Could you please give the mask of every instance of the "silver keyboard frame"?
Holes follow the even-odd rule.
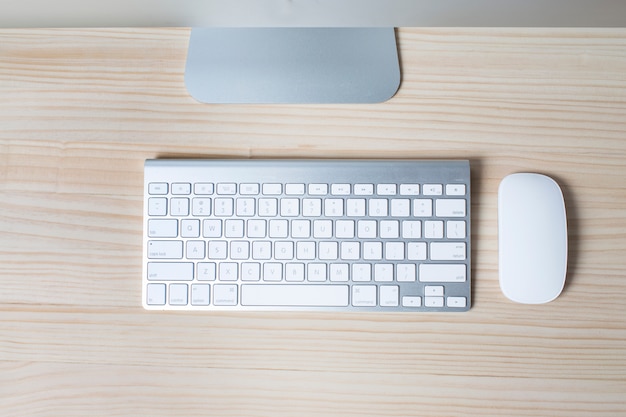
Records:
[[[148,310],[263,311],[330,311],[425,312],[462,312],[471,309],[471,205],[470,166],[468,160],[320,160],[314,159],[262,160],[158,159],[145,161],[144,175],[142,306]],[[147,263],[155,261],[148,259],[148,241],[154,239],[148,237],[148,212],[148,184],[157,182],[178,183],[282,183],[323,183],[329,185],[335,183],[389,183],[450,184],[465,184],[466,213],[464,217],[455,217],[454,220],[464,220],[466,224],[466,237],[457,241],[466,243],[466,258],[463,262],[451,261],[446,262],[412,261],[416,263],[462,263],[466,265],[466,281],[458,283],[422,283],[418,279],[414,282],[393,282],[403,289],[411,287],[414,293],[422,297],[421,307],[403,307],[401,292],[399,306],[393,307],[356,307],[351,305],[351,290],[349,306],[339,307],[299,306],[231,306],[192,306],[190,300],[187,306],[161,305],[147,305],[147,284],[156,282],[147,279]],[[444,285],[446,296],[461,296],[467,299],[465,307],[438,307],[424,307],[424,288],[428,285]],[[372,282],[299,282],[293,283],[283,281],[279,284],[305,285],[389,285],[391,282]],[[195,261],[189,261],[194,263],[194,281],[175,282],[179,283],[208,283],[195,280]],[[337,260],[342,263],[368,262],[374,265],[375,261],[363,261]],[[387,263],[409,263],[405,261],[383,261]],[[435,217],[420,217],[419,220],[437,219]],[[350,195],[343,198],[355,198],[353,188]],[[240,297],[242,281],[238,279],[239,293]],[[432,240],[421,237],[420,241],[428,242]],[[305,218],[301,215],[292,219]],[[323,216],[308,219],[327,218]],[[211,300],[214,294],[211,286]],[[212,284],[220,281],[208,281]],[[265,285],[275,284],[269,281]],[[253,284],[264,283],[262,280]],[[282,240],[298,240],[292,238]],[[334,220],[339,218],[327,217]],[[170,283],[174,281],[160,281]]]

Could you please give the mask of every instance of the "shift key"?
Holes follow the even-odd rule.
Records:
[[[419,282],[466,282],[466,265],[462,264],[421,264],[419,267]]]
[[[189,281],[193,280],[193,276],[194,264],[185,262],[152,262],[147,264],[147,278],[151,281]]]

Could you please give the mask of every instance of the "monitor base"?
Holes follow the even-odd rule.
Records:
[[[394,95],[400,85],[400,70],[394,28],[194,28],[191,33],[185,75],[185,82],[189,92],[197,101],[208,103],[373,103],[386,101]]]

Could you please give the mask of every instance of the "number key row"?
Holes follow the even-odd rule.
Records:
[[[295,217],[299,216],[310,217],[319,217],[323,215],[327,217],[363,217],[367,215],[374,217],[411,217],[411,211],[414,217],[462,217],[466,216],[466,200],[450,198],[434,199],[384,199],[376,198],[366,199],[352,198],[346,199],[286,198],[279,199],[271,198],[213,198],[192,198],[175,197],[170,199],[163,197],[154,197],[148,199],[148,216],[167,216],[169,207],[169,215],[182,217],[191,215],[202,217],[210,216],[223,217],[229,217],[235,215],[242,217],[251,217],[257,215],[263,217]]]

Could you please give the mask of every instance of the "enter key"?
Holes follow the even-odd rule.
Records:
[[[466,259],[466,244],[463,242],[434,242],[430,244],[430,256],[431,260],[440,261],[461,261]]]

